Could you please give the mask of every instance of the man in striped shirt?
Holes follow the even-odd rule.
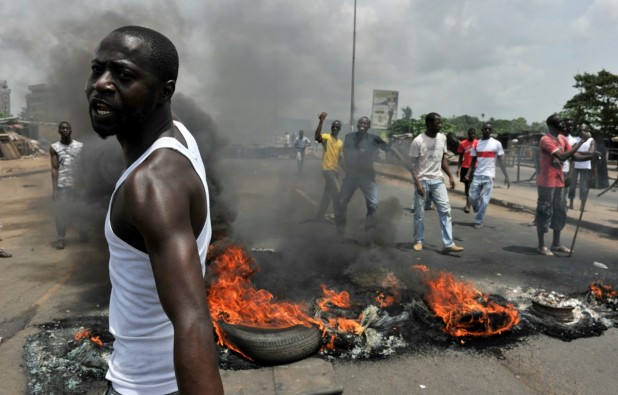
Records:
[[[472,147],[471,154],[472,160],[469,171],[466,175],[466,179],[472,180],[469,193],[469,197],[475,214],[474,228],[478,229],[482,226],[484,215],[491,199],[491,195],[493,190],[493,180],[495,176],[496,161],[498,163],[505,177],[505,182],[510,189],[510,182],[505,165],[502,159],[504,152],[502,145],[499,141],[491,137],[493,125],[489,122],[485,122],[482,127],[482,138],[478,141],[477,145]]]

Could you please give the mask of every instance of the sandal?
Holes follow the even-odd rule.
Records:
[[[571,250],[568,248],[562,245],[558,245],[560,246],[551,246],[551,251],[557,252],[568,253],[566,254],[571,253]]]
[[[541,255],[550,256],[554,256],[553,252],[552,252],[546,247],[541,247],[543,248],[539,248],[538,251]]]
[[[465,207],[463,211],[466,213],[469,213],[470,211],[470,209],[466,207],[466,209]]]

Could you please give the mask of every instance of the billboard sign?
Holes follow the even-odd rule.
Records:
[[[397,119],[398,107],[398,91],[380,90],[374,90],[373,93],[371,127],[375,129],[389,129],[392,122]]]

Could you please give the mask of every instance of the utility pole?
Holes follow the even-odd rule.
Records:
[[[352,61],[352,65],[351,88],[351,98],[350,119],[350,127],[352,132],[354,129],[354,96],[355,74],[355,52],[356,30],[356,0],[354,0],[354,10],[353,33],[353,42]]]

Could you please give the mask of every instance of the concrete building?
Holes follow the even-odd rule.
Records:
[[[0,116],[10,116],[11,114],[10,95],[11,91],[8,87],[7,80],[0,80]]]

